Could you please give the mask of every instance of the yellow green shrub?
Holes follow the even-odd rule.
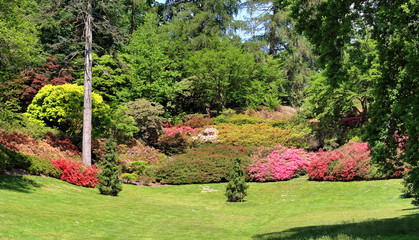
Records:
[[[218,137],[220,143],[235,146],[244,146],[246,147],[253,146],[257,147],[262,146],[272,146],[280,144],[289,147],[294,146],[300,148],[308,148],[307,138],[309,133],[308,131],[304,132],[294,130],[290,128],[281,128],[273,127],[271,124],[267,123],[249,124],[237,125],[229,123],[223,123],[216,126],[216,127],[219,132]]]

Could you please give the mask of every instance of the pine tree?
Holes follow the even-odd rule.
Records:
[[[236,158],[235,161],[232,172],[230,173],[229,182],[226,189],[226,195],[228,199],[228,202],[242,202],[244,197],[247,195],[246,190],[248,186],[245,181],[244,172],[242,167],[242,163],[240,158]]]
[[[117,196],[122,189],[122,184],[119,178],[120,167],[116,165],[117,156],[115,150],[115,145],[112,140],[108,140],[105,145],[106,152],[104,160],[101,165],[101,169],[102,171],[99,175],[98,179],[100,182],[98,188],[101,194],[108,195]]]

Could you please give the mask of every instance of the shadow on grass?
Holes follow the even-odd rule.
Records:
[[[253,236],[253,239],[274,240],[286,240],[311,239],[316,240],[320,239],[329,240],[355,240],[363,239],[367,240],[378,239],[419,239],[419,214],[412,214],[397,218],[374,220],[370,220],[358,223],[345,223],[334,225],[314,226],[293,228],[280,232],[267,233]]]
[[[30,179],[23,175],[13,175],[11,176],[0,176],[0,190],[7,190],[20,192],[29,193],[33,192],[35,189],[41,187],[42,185],[33,180]]]

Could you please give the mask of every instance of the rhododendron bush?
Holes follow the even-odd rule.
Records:
[[[205,126],[202,128],[193,128],[189,126],[182,126],[176,127],[166,128],[160,138],[156,145],[160,150],[169,155],[174,154],[184,153],[188,147],[195,147],[201,144],[206,143],[218,143],[218,131],[215,127],[211,126]]]
[[[290,148],[285,147],[281,145],[278,145],[271,151],[266,155],[266,148],[261,147],[252,155],[253,161],[250,167],[249,173],[251,178],[257,181],[271,181],[288,180],[298,175],[306,173],[309,165],[309,154],[302,149],[298,149],[294,147]]]
[[[357,142],[350,141],[349,143],[337,149],[328,151],[320,151],[312,154],[310,165],[308,171],[309,175],[309,179],[314,180],[343,181],[384,178],[393,177],[400,177],[408,170],[405,166],[399,167],[395,167],[396,171],[385,173],[379,173],[376,165],[371,164],[371,157],[369,148],[367,143],[363,142],[355,143]]]
[[[94,188],[99,182],[97,178],[98,172],[99,174],[100,169],[97,169],[94,165],[90,166],[84,166],[81,162],[65,160],[65,159],[52,160],[53,165],[62,172],[61,173],[60,179],[76,185],[86,187],[90,187]]]

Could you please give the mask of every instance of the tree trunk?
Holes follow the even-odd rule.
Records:
[[[275,55],[276,53],[275,45],[277,44],[276,28],[276,23],[274,23],[274,18],[278,11],[278,7],[275,2],[273,2],[272,11],[273,13],[271,21],[269,28],[268,40],[269,42],[269,55]]]
[[[83,164],[87,165],[91,165],[91,142],[92,120],[92,58],[92,4],[91,0],[87,0],[87,12],[85,20],[85,36],[86,40],[85,49],[85,63],[84,86],[84,101],[83,124],[83,128],[82,151],[82,160]]]
[[[135,16],[136,12],[135,5],[136,7],[135,0],[132,0],[131,11],[132,11],[131,20],[131,33],[132,35],[135,30],[136,26],[136,18]]]

